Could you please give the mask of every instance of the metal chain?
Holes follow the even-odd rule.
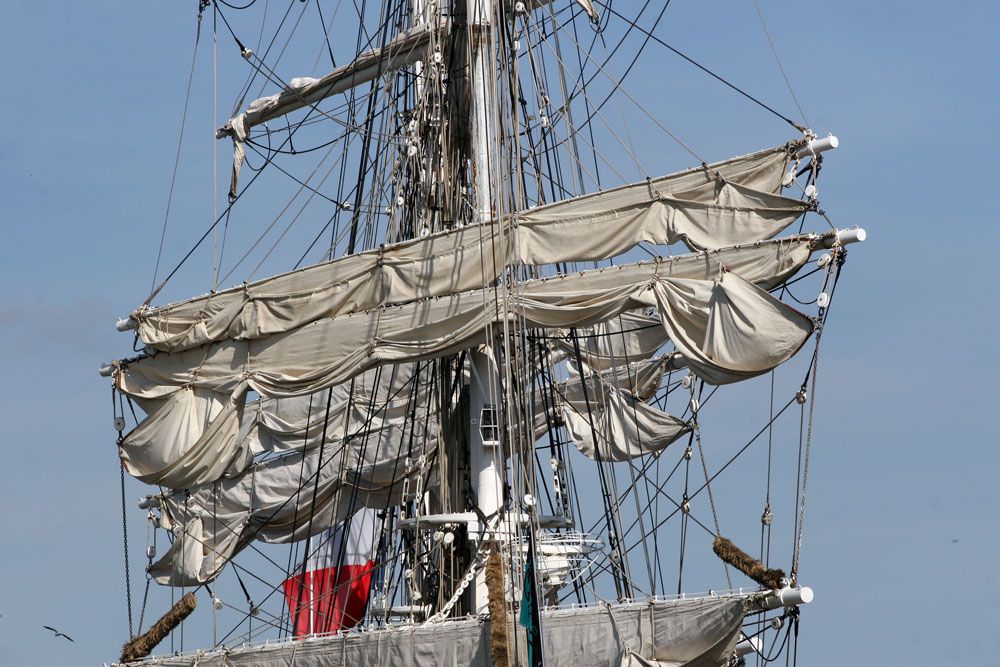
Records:
[[[476,555],[452,596],[440,610],[426,620],[425,625],[443,620],[452,610],[485,563],[489,542],[487,537],[497,529],[502,515],[497,514],[492,523],[485,526],[484,535],[477,550]]]
[[[809,393],[809,408],[807,422],[802,478],[798,525],[791,572],[792,585],[796,585],[799,568],[799,562],[804,529],[804,520],[806,504],[808,476],[811,450],[811,438],[813,425],[818,368],[819,348],[822,332],[821,328],[817,335]]]
[[[460,582],[453,595],[443,607],[436,613],[426,620],[425,625],[438,622],[447,617],[476,576],[485,561],[484,557],[486,552],[485,548],[481,547],[477,552],[476,557],[463,578]],[[482,544],[485,546],[485,539]]]
[[[129,629],[129,635],[130,639],[135,636],[133,622],[133,613],[130,580],[129,552],[128,541],[125,482],[125,471],[123,462],[120,468],[121,496],[123,537],[124,563],[124,571],[127,600],[127,605]]]

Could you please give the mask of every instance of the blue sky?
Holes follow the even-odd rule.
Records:
[[[817,591],[816,602],[804,611],[801,664],[996,664],[993,627],[1000,616],[1000,578],[993,554],[1000,550],[1000,456],[993,377],[1000,371],[994,344],[999,321],[992,265],[999,242],[994,158],[1000,150],[997,120],[1000,10],[995,3],[811,2],[760,0],[773,36],[813,129],[838,133],[843,144],[824,166],[820,195],[824,207],[838,226],[866,226],[870,241],[852,251],[824,343],[803,575]],[[0,11],[0,86],[4,100],[0,133],[0,215],[2,219],[0,317],[0,421],[4,426],[5,465],[0,470],[0,573],[0,664],[91,664],[113,659],[127,634],[123,589],[120,501],[108,383],[96,375],[98,362],[127,354],[128,342],[112,325],[148,294],[169,184],[192,43],[196,2],[6,3]],[[662,111],[664,122],[711,160],[790,140],[786,127],[660,50],[653,61],[632,74],[628,88]],[[782,109],[794,110],[750,3],[674,0],[657,34]],[[191,118],[164,261],[176,261],[212,220],[210,42],[201,46]],[[632,138],[658,174],[687,166],[690,158],[637,125]],[[203,255],[172,286],[175,298],[207,289],[211,261]],[[142,489],[130,481],[128,497],[134,562],[140,561],[146,526],[133,502]],[[226,116],[237,86],[222,80],[219,104]],[[62,627],[77,643],[50,638],[41,625]],[[231,152],[223,144],[218,153],[224,187]],[[169,604],[161,590],[155,592],[153,615]],[[141,574],[136,567],[134,585],[141,595]]]

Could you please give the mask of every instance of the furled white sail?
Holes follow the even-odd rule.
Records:
[[[183,489],[189,484],[214,480],[235,469],[240,448],[236,444],[246,400],[246,385],[242,384],[228,396],[204,388],[184,387],[162,398],[146,399],[136,397],[148,416],[124,438],[119,447],[122,463],[128,473],[145,483]]]
[[[660,451],[690,430],[690,426],[683,421],[646,403],[629,392],[618,388],[606,381],[612,379],[603,374],[590,374],[584,383],[579,375],[567,382],[555,386],[557,401],[568,432],[576,447],[588,458],[601,461],[623,461]]]
[[[407,436],[420,440],[436,436],[439,430],[438,418],[430,403],[431,393],[428,378],[420,378],[413,363],[384,366],[359,375],[354,382],[346,382],[305,395],[282,398],[263,398],[246,403],[246,390],[242,385],[228,398],[209,390],[187,387],[161,399],[139,400],[149,416],[123,439],[120,450],[122,460],[129,474],[146,483],[179,490],[243,472],[258,455],[308,449],[354,436],[382,442]],[[585,337],[599,331],[617,351],[617,356],[598,353],[603,348],[593,336],[581,360],[640,359],[651,354],[667,340],[659,319],[628,313],[623,317],[585,329]],[[668,359],[657,358],[607,368],[596,381],[625,390],[646,400],[655,392]],[[634,411],[624,415],[632,423]]]
[[[438,31],[429,24],[424,24],[399,35],[384,46],[364,52],[349,64],[337,68],[321,78],[299,77],[292,79],[284,91],[265,97],[253,100],[245,111],[234,117],[217,131],[217,138],[232,136],[234,152],[230,190],[230,197],[235,198],[238,193],[238,182],[245,156],[245,143],[253,127],[300,109],[314,105],[327,98],[424,59]],[[443,30],[447,31],[448,23],[443,22]]]
[[[355,446],[348,440],[301,452],[296,452],[257,464],[239,476],[164,495],[160,501],[162,526],[174,532],[175,538],[170,548],[149,570],[160,585],[193,586],[212,580],[232,557],[254,540],[276,543],[298,541],[319,533],[363,507],[382,509],[400,502],[404,478],[417,473],[418,462],[408,469],[406,461],[420,462],[427,442],[417,442],[419,449],[411,451],[406,437],[369,443],[367,447]]]
[[[229,394],[244,382],[263,396],[281,397],[299,395],[341,382],[379,365],[440,357],[485,341],[487,326],[506,319],[523,328],[545,329],[590,326],[636,308],[654,306],[659,310],[668,334],[683,355],[696,360],[703,375],[720,384],[765,371],[790,357],[811,331],[811,320],[725,268],[722,260],[739,260],[740,250],[731,250],[729,255],[704,253],[663,261],[632,264],[522,283],[514,295],[491,288],[320,320],[288,332],[254,340],[228,340],[177,353],[159,353],[122,364],[118,386],[127,393],[144,398],[160,398],[189,385]],[[808,244],[747,248],[746,253],[755,260],[747,268],[770,268],[766,276],[752,275],[748,279],[766,282],[796,270],[809,256]]]
[[[121,458],[128,472],[142,482],[175,489],[183,489],[243,472],[258,455],[316,448],[322,443],[334,443],[350,439],[359,446],[380,446],[405,436],[421,442],[428,437],[436,437],[438,426],[436,416],[429,414],[429,385],[414,377],[414,364],[399,364],[372,370],[357,377],[353,383],[344,383],[306,395],[284,398],[263,398],[246,404],[244,386],[227,401],[214,392],[188,387],[163,398],[141,402],[150,415],[120,443]]]
[[[120,390],[157,406],[135,431],[142,454],[168,472],[171,486],[178,488],[216,478],[233,461],[206,444],[207,434],[224,433],[226,438],[237,429],[236,400],[246,385],[267,398],[283,398],[310,393],[344,382],[372,368],[444,356],[485,341],[489,326],[504,320],[523,328],[556,329],[594,325],[635,308],[657,306],[664,328],[689,367],[712,383],[733,382],[765,372],[792,357],[812,331],[812,321],[717,263],[718,254],[701,254],[668,262],[642,263],[523,283],[516,294],[503,294],[490,289],[317,321],[293,331],[257,340],[225,341],[178,353],[160,353],[124,364],[117,376]],[[808,246],[797,250],[793,244],[779,254],[764,282],[802,265],[808,256]],[[172,395],[183,390],[207,405],[231,404],[214,412],[201,410],[202,421],[190,420],[191,409],[186,400],[174,400]],[[176,423],[195,424],[183,439]],[[134,466],[139,457],[127,453]],[[675,275],[701,275],[697,278],[682,278]],[[192,465],[188,452],[199,461]]]
[[[218,131],[219,138],[232,134],[232,125],[238,122],[248,129],[348,90],[358,85],[371,81],[379,76],[412,64],[426,57],[427,49],[438,30],[431,24],[423,24],[393,38],[383,47],[372,49],[361,54],[352,62],[337,68],[319,79],[304,77],[293,79],[286,90],[277,94],[253,100],[245,111],[232,119]],[[447,31],[448,24],[446,20],[441,26]]]
[[[546,667],[581,667],[585,665],[618,665],[629,655],[661,665],[701,667],[725,665],[731,655],[747,610],[751,607],[750,596],[715,597],[631,602],[541,610],[543,661]],[[169,667],[284,667],[291,664],[301,667],[346,667],[356,665],[379,665],[387,667],[406,667],[412,665],[459,665],[471,667],[488,667],[493,664],[490,651],[490,621],[476,617],[433,624],[407,624],[318,638],[305,642],[280,642],[263,646],[226,648],[220,651],[149,659],[148,664]],[[519,664],[527,664],[523,632],[517,632],[512,650],[519,656]]]
[[[480,288],[492,282],[505,267],[520,263],[536,265],[607,259],[627,251],[642,241],[663,244],[685,241],[693,249],[711,249],[762,241],[779,233],[807,209],[808,203],[776,195],[789,153],[782,147],[680,173],[542,206],[493,223],[450,230],[356,254],[235,288],[156,309],[139,309],[132,314],[143,343],[165,351],[177,351],[224,339],[252,339],[282,332],[325,317]]]
[[[313,448],[323,441],[330,442],[358,436],[377,437],[384,432],[395,431],[408,424],[419,430],[430,417],[430,384],[427,379],[415,375],[415,364],[395,364],[361,374],[353,383],[343,383],[309,395],[284,398],[263,398],[248,406],[248,418],[241,428],[241,441],[248,455]]]
[[[570,359],[578,355],[590,368],[604,370],[652,358],[668,340],[659,318],[635,312],[625,312],[618,316],[590,327],[579,328],[573,331],[557,331],[550,334],[549,339],[551,346]]]

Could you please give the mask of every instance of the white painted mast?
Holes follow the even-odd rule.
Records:
[[[492,218],[494,194],[492,184],[496,132],[494,122],[494,91],[490,81],[493,70],[492,55],[492,0],[466,0],[471,54],[470,66],[472,120],[472,154],[474,173],[476,224],[482,224]],[[489,519],[502,509],[502,471],[497,465],[503,455],[500,446],[496,393],[498,385],[498,374],[492,358],[480,349],[470,350],[471,367],[469,444],[470,448],[470,475],[478,509]],[[487,613],[489,608],[485,568],[476,575],[473,603],[475,614]]]

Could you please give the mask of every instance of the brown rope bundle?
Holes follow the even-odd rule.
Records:
[[[784,585],[782,581],[786,576],[784,571],[780,569],[767,568],[760,562],[737,547],[728,539],[721,536],[716,537],[713,546],[713,551],[723,560],[766,588],[779,589]]]
[[[494,544],[485,564],[485,577],[488,593],[488,601],[490,616],[490,647],[493,667],[507,667],[509,663],[509,653],[507,627],[507,608],[505,596],[503,565],[499,550]]]
[[[136,661],[146,657],[175,628],[196,608],[197,599],[193,592],[189,592],[179,601],[144,634],[134,638],[123,646],[120,662],[125,663]]]

